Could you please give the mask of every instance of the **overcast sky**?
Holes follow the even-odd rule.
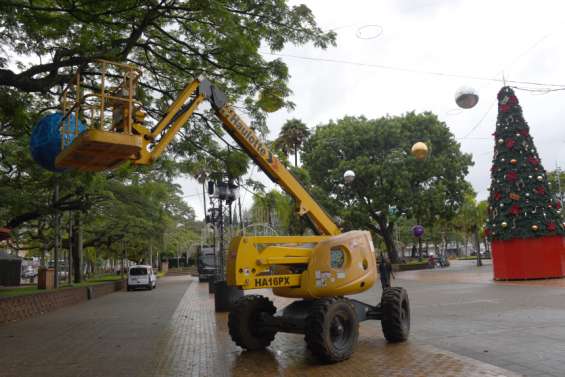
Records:
[[[491,134],[494,130],[497,114],[496,95],[503,83],[479,79],[493,78],[511,80],[565,85],[565,50],[562,45],[565,34],[565,1],[413,0],[366,1],[352,0],[347,2],[318,0],[305,2],[323,29],[333,29],[338,33],[337,46],[323,51],[310,46],[289,46],[276,56],[265,54],[266,59],[282,58],[288,65],[291,76],[289,84],[296,107],[292,112],[280,110],[270,115],[268,123],[272,138],[277,136],[283,123],[289,118],[299,118],[311,128],[348,115],[363,115],[369,118],[400,114],[410,111],[433,111],[446,123],[460,143],[463,151],[472,154],[475,163],[467,177],[482,200],[486,198],[490,179],[493,145]],[[546,170],[553,170],[557,163],[565,166],[565,154],[561,152],[565,144],[565,91],[556,91],[544,94],[515,89]],[[454,101],[455,93],[460,86],[472,86],[480,96],[479,104],[471,110],[458,110]],[[180,179],[187,202],[194,207],[198,218],[203,215],[201,189],[193,180]],[[268,180],[255,167],[252,171],[254,179]],[[250,206],[252,195],[243,193],[244,206]],[[510,83],[521,88],[539,88],[531,85]],[[422,72],[436,72],[444,75],[427,74]]]

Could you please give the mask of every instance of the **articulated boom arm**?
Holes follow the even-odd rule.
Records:
[[[134,160],[134,164],[149,164],[158,157],[173,139],[175,135],[188,120],[201,102],[205,99],[209,101],[215,112],[222,122],[224,128],[244,150],[261,168],[272,180],[280,186],[297,201],[299,216],[307,215],[320,234],[327,235],[336,235],[341,233],[337,226],[298,181],[260,140],[252,129],[237,115],[232,106],[228,104],[226,95],[215,87],[206,78],[201,78],[188,85],[170,107],[166,115],[151,132],[141,125],[134,124],[134,129],[144,136],[144,145],[138,159]],[[150,151],[146,148],[150,145],[154,146]],[[155,141],[160,134],[160,139]]]

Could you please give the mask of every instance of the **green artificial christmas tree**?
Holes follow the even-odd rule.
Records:
[[[523,117],[522,110],[517,98],[510,87],[505,86],[498,92],[498,115],[495,134],[493,134],[495,141],[493,164],[491,170],[491,183],[489,199],[489,214],[484,233],[492,240],[501,240],[524,239],[535,237],[564,235],[565,231],[560,215],[562,205],[551,193],[546,173],[542,165],[527,124]]]

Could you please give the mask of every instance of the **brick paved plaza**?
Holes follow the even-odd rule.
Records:
[[[562,280],[510,283],[498,283],[491,280],[491,266],[478,269],[470,262],[456,262],[448,269],[399,273],[393,284],[407,287],[412,303],[412,334],[408,343],[391,345],[385,342],[378,322],[369,321],[361,324],[359,344],[352,358],[340,364],[321,365],[307,352],[302,335],[279,334],[266,352],[245,353],[232,343],[227,332],[227,314],[214,314],[212,296],[208,294],[207,285],[189,277],[170,277],[162,279],[156,291],[120,292],[24,321],[0,325],[0,376],[7,376],[255,376],[561,376],[565,375],[565,304]],[[363,300],[376,302],[381,290],[377,287],[358,296]],[[283,306],[285,300],[277,298],[276,303]]]

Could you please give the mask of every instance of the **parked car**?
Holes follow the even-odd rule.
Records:
[[[157,279],[152,267],[148,265],[134,265],[136,266],[131,266],[128,270],[127,291],[138,288],[145,288],[150,290],[155,289],[157,285],[156,281]]]

